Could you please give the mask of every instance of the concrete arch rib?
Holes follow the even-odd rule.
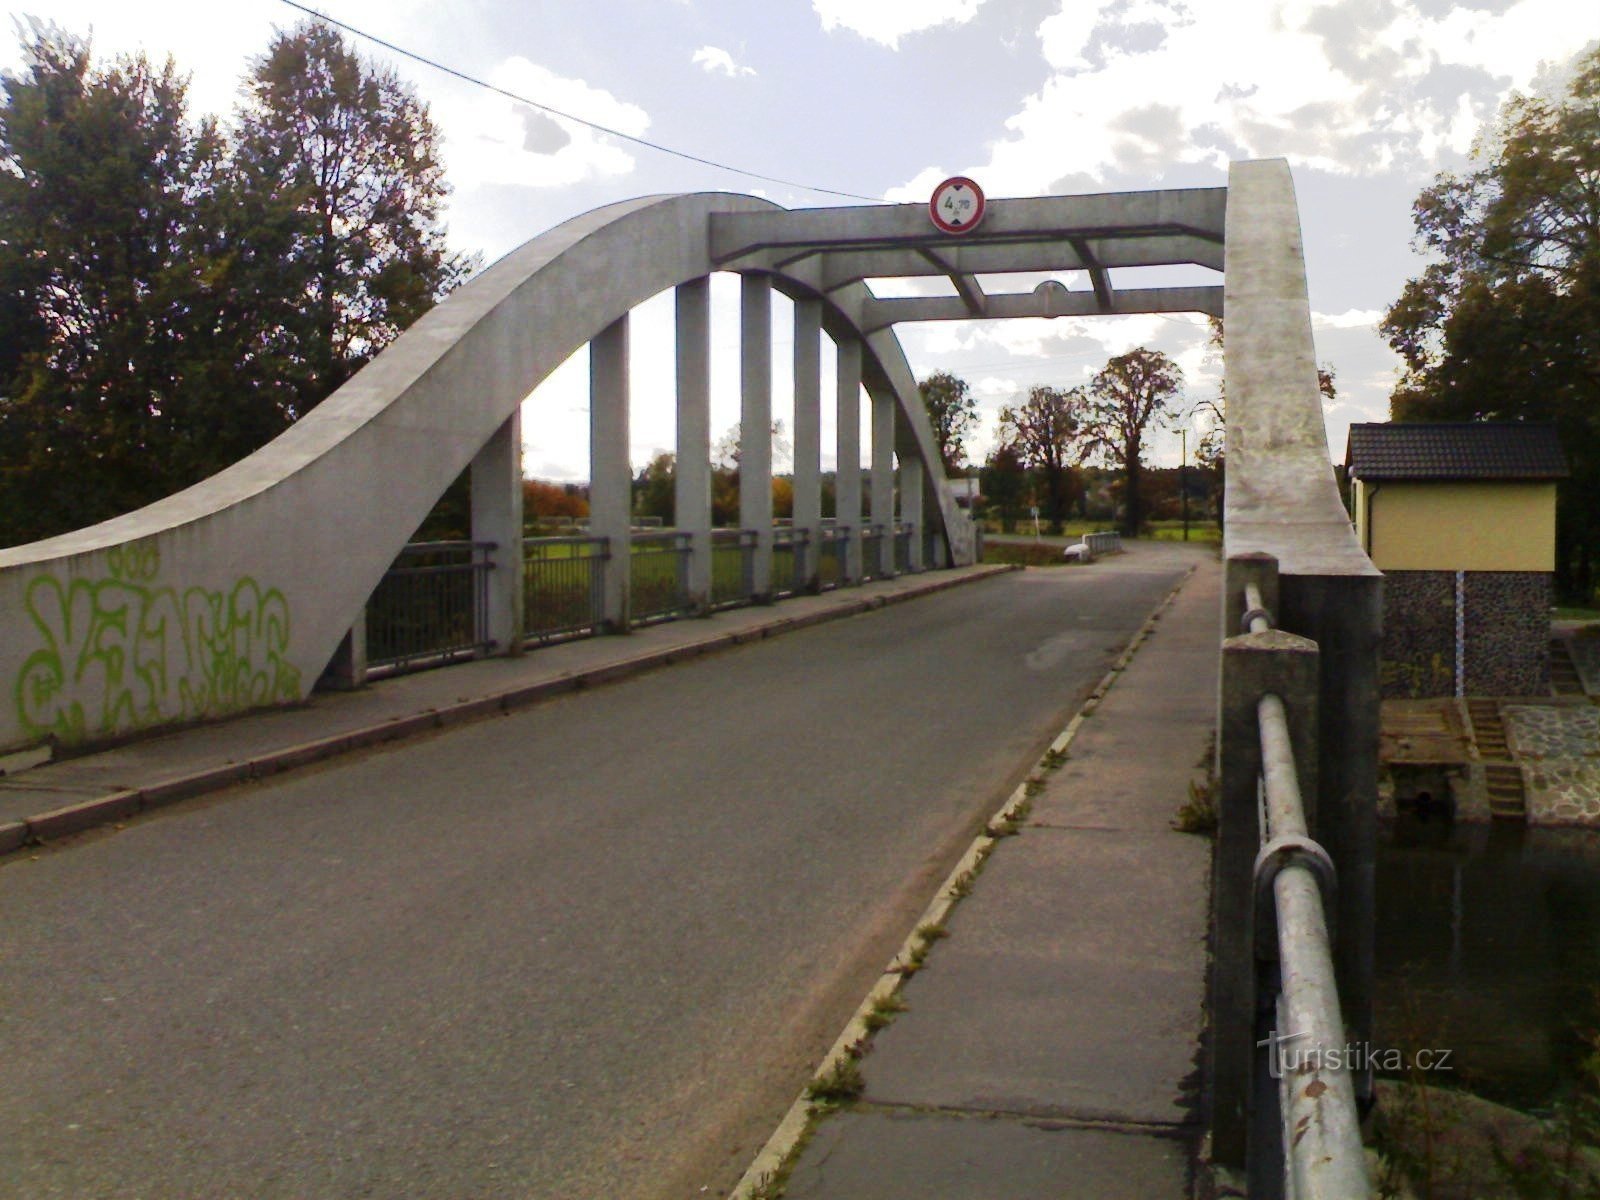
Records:
[[[0,751],[54,737],[66,744],[304,698],[396,553],[438,498],[532,390],[571,354],[632,308],[660,291],[710,273],[708,215],[777,207],[753,196],[708,193],[636,199],[592,210],[528,242],[442,302],[323,404],[260,451],[209,479],[132,514],[0,554]],[[891,389],[933,477],[943,479],[909,369],[893,334],[867,337],[870,384]],[[830,332],[856,327],[837,297],[830,304]],[[809,281],[781,274],[781,286],[811,293]]]

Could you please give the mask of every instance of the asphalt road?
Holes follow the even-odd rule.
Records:
[[[182,1197],[673,1197],[722,1194],[740,1174],[969,839],[1191,560],[1189,550],[1154,547],[1091,567],[1017,573],[750,646],[170,810],[111,834],[0,868],[0,1197]]]

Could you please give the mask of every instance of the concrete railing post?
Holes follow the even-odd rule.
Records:
[[[490,557],[491,567],[483,584],[487,591],[485,610],[487,627],[479,635],[492,642],[500,653],[513,655],[522,653],[524,620],[523,511],[521,456],[521,418],[520,407],[506,420],[473,459],[470,468],[471,541],[494,544]]]
[[[1274,628],[1264,633],[1238,633],[1222,643],[1217,756],[1219,825],[1213,866],[1211,1017],[1211,1076],[1213,1084],[1213,1154],[1219,1162],[1243,1167],[1252,1143],[1252,1118],[1262,1107],[1252,1102],[1260,1029],[1255,950],[1253,868],[1262,841],[1257,788],[1262,766],[1258,704],[1263,694],[1278,694],[1287,709],[1302,797],[1316,796],[1320,654],[1316,643]],[[1242,617],[1244,584],[1255,581],[1265,597],[1275,595],[1276,565],[1268,555],[1247,555],[1229,560],[1224,591],[1229,597],[1238,592]],[[1238,630],[1241,621],[1230,612],[1224,616],[1223,630]],[[1260,1142],[1275,1145],[1279,1132],[1269,1128],[1259,1135]]]
[[[817,588],[821,546],[820,383],[821,301],[812,299],[794,300],[794,478],[792,524],[797,541],[794,590],[811,591]]]
[[[862,577],[862,557],[860,536],[862,508],[860,459],[860,397],[862,377],[862,343],[854,337],[844,337],[837,342],[836,457],[836,524],[842,529],[848,529],[842,582],[855,583]]]
[[[591,466],[590,533],[607,539],[609,554],[604,577],[603,619],[609,632],[626,632],[630,625],[631,565],[631,502],[632,478],[629,451],[629,319],[626,314],[604,329],[590,344],[591,404],[590,418]]]
[[[756,531],[752,591],[752,598],[758,602],[770,598],[772,561],[774,544],[771,495],[772,423],[771,281],[766,275],[747,274],[741,276],[741,401],[739,487],[741,527]]]
[[[674,526],[689,535],[690,549],[687,592],[692,610],[702,613],[710,612],[712,577],[710,436],[710,335],[709,278],[703,277],[678,286],[676,293],[676,346],[677,421]]]

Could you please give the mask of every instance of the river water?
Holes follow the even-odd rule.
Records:
[[[1380,827],[1377,867],[1376,1042],[1382,1046],[1451,1048],[1454,1079],[1440,1080],[1526,1111],[1542,1111],[1575,1075],[1582,1048],[1577,1032],[1600,1027],[1600,831],[1519,828],[1406,817]]]

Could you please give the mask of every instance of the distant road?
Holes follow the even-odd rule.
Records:
[[[184,806],[121,831],[0,868],[0,1196],[35,1198],[672,1198],[722,1194],[743,1170],[969,839],[1201,548],[1146,546],[1090,567],[1018,573],[746,647]]]

